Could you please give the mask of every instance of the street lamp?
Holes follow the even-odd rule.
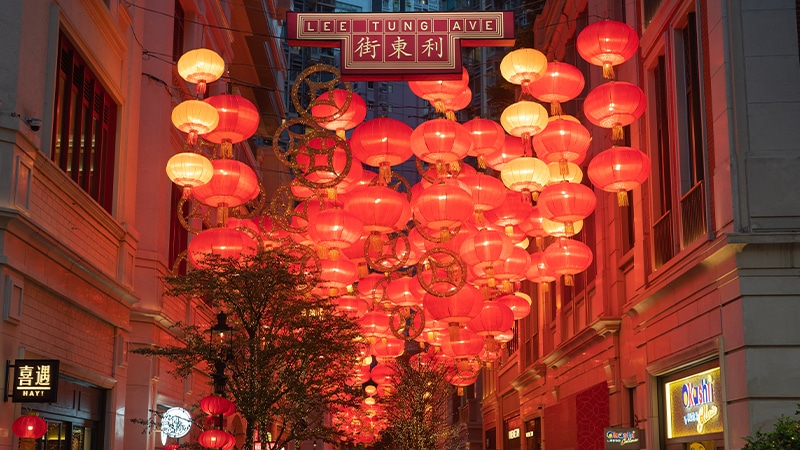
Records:
[[[217,323],[209,329],[210,335],[210,345],[212,350],[211,360],[213,361],[214,371],[211,375],[213,381],[214,393],[220,395],[224,394],[225,388],[228,378],[225,374],[226,364],[230,357],[233,334],[233,328],[227,324],[227,314],[221,311],[217,315]]]

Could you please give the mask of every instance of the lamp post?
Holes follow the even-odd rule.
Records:
[[[212,354],[211,359],[214,365],[214,371],[211,375],[215,394],[223,395],[228,378],[225,374],[226,364],[230,357],[233,332],[233,328],[227,324],[227,314],[221,311],[217,315],[217,323],[209,329],[210,335],[210,342]]]

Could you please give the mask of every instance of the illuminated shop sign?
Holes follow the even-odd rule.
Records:
[[[605,450],[616,450],[639,449],[643,448],[645,444],[644,434],[643,430],[632,428],[604,428],[604,434]]]
[[[682,379],[670,382],[665,384],[667,427],[667,438],[701,435],[722,432],[723,428],[723,422],[721,416],[721,407],[719,391],[720,387],[720,370],[718,367]]]
[[[521,434],[521,432],[520,428],[514,428],[516,429],[509,430],[508,433],[508,439],[510,440],[519,438]]]
[[[496,46],[512,46],[514,42],[514,20],[512,11],[485,11],[481,12],[370,13],[331,13],[287,12],[287,43],[293,46],[333,47],[341,49],[341,75],[346,80],[370,79],[395,80],[430,79],[430,75],[450,75],[457,78],[461,73],[461,47]]]
[[[59,365],[59,360],[16,360],[14,366],[14,373],[12,391],[12,402],[26,402],[49,403],[57,401],[57,396]]]

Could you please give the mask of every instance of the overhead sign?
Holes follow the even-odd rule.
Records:
[[[720,368],[717,367],[674,381],[665,384],[667,427],[667,438],[674,438],[688,436],[693,436],[723,432],[723,422],[721,416],[721,397],[718,390],[720,385]]]
[[[635,428],[604,428],[604,434],[605,450],[617,450],[640,449],[645,447],[645,436],[643,430]]]
[[[27,402],[48,403],[57,401],[57,396],[59,365],[59,360],[16,360],[14,366],[14,373],[12,391],[12,402]]]
[[[451,78],[462,74],[461,47],[496,46],[512,46],[514,42],[514,19],[512,11],[454,12],[392,13],[331,13],[287,12],[287,42],[292,46],[337,47],[341,49],[341,74],[345,80],[408,80],[431,79],[432,75],[447,75]]]

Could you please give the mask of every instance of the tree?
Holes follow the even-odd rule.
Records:
[[[460,441],[457,428],[448,421],[447,412],[449,402],[456,389],[447,381],[447,375],[451,367],[441,361],[431,353],[420,353],[409,357],[400,357],[392,365],[397,373],[392,379],[393,390],[386,400],[386,414],[389,425],[376,449],[411,450],[449,450],[458,448]]]
[[[760,430],[756,432],[754,436],[746,437],[745,440],[747,443],[741,450],[800,450],[800,420],[782,414],[778,419],[773,431],[764,432]],[[795,415],[800,417],[800,405]]]
[[[233,332],[229,340],[211,342],[209,332],[196,326],[176,324],[184,344],[141,349],[137,353],[163,356],[175,364],[174,374],[185,378],[199,363],[217,369],[214,375],[217,390],[223,390],[235,404],[238,411],[246,421],[244,449],[253,449],[255,430],[260,429],[262,436],[272,429],[275,448],[281,448],[290,441],[317,438],[333,442],[338,436],[337,430],[325,424],[324,415],[332,406],[349,402],[348,388],[345,381],[359,357],[360,329],[354,320],[338,313],[329,300],[316,298],[309,293],[316,284],[316,271],[300,267],[286,254],[275,250],[260,252],[253,256],[243,256],[240,260],[224,259],[210,255],[203,260],[203,266],[185,274],[166,278],[166,294],[173,296],[188,296],[202,299],[225,314]]]

